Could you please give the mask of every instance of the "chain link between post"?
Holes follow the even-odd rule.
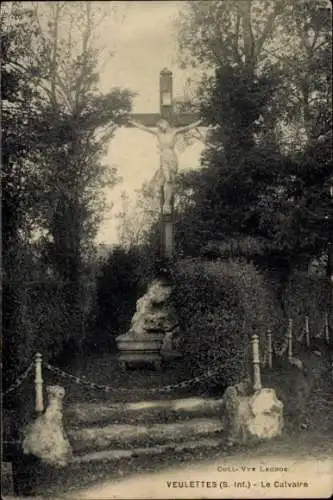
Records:
[[[300,335],[296,337],[297,342],[302,342],[303,339],[306,334],[306,332],[307,331],[303,330]]]
[[[213,368],[209,369],[203,374],[177,383],[155,388],[136,388],[136,390],[152,393],[167,392],[180,388],[185,388],[198,383],[205,379],[210,378],[228,364],[228,363],[237,356],[234,356],[228,359],[228,361]],[[110,386],[89,381],[85,376],[79,377],[68,373],[48,363],[43,365],[50,371],[65,379],[73,380],[76,384],[88,386],[92,389],[101,390],[107,393],[113,391],[130,392],[132,389],[120,387],[114,388]]]
[[[283,342],[281,347],[280,348],[276,347],[273,347],[274,352],[276,356],[281,357],[286,351],[288,347],[288,338],[286,337]]]
[[[209,369],[203,374],[177,383],[155,388],[136,388],[136,390],[140,390],[151,393],[165,392],[169,392],[175,389],[188,387],[191,385],[199,383],[203,380],[211,377],[231,362],[238,355],[234,355],[225,362]],[[126,392],[130,391],[131,389],[120,387],[116,389],[110,386],[89,381],[84,375],[79,377],[68,373],[48,363],[42,363],[47,369],[63,378],[66,378],[73,381],[77,384],[85,385],[93,389],[101,390],[105,392],[111,392],[115,390]],[[20,387],[31,371],[34,365],[34,361],[32,361],[25,371],[21,374],[11,386],[3,393],[2,397],[3,397]],[[288,348],[288,333],[287,333],[280,347],[272,346],[273,351],[275,355],[280,357],[285,353]],[[267,338],[263,350],[261,365],[264,367],[268,362],[268,351]],[[300,342],[306,334],[305,328],[300,335],[296,337],[296,341]],[[322,329],[317,337],[321,337],[327,327],[327,319],[325,318],[324,330]],[[250,344],[247,349],[250,349]]]
[[[27,369],[18,377],[17,378],[15,382],[3,393],[3,396],[5,396],[9,393],[12,392],[21,386],[21,385],[27,377],[31,371],[34,365],[34,362],[31,362]]]

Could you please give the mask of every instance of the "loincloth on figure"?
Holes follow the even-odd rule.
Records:
[[[170,162],[171,158],[161,158],[160,167],[156,171],[151,181],[152,185],[158,188],[162,188],[165,184],[170,182],[174,183],[177,174],[178,168],[178,164],[175,160],[171,161]]]
[[[174,178],[176,176],[178,169],[178,160],[175,151],[171,149],[166,149],[161,152],[160,159],[160,168],[163,172],[166,179],[169,179],[170,177]]]

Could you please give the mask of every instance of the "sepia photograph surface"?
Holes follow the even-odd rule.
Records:
[[[333,494],[333,177],[332,154],[332,2],[328,0],[244,0],[82,1],[9,1],[1,3],[2,289],[2,435],[1,484],[4,498],[73,499],[330,498]]]

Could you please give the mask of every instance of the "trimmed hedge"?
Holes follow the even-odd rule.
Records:
[[[262,345],[268,328],[275,332],[279,330],[282,316],[272,291],[263,277],[252,264],[234,260],[209,262],[196,259],[186,259],[176,263],[173,269],[174,292],[173,297],[178,314],[182,333],[182,346],[185,354],[184,359],[190,373],[195,376],[205,372],[208,368],[222,366],[215,377],[208,379],[204,389],[219,391],[249,375],[251,368],[251,335],[258,334]]]

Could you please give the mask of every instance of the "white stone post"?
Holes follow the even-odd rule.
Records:
[[[258,335],[253,335],[251,340],[252,344],[252,351],[253,373],[253,387],[254,391],[258,391],[262,389],[261,379],[260,366],[259,345],[259,339]]]
[[[293,326],[293,321],[290,317],[288,327],[288,360],[290,361],[292,358],[292,344]]]
[[[329,325],[328,314],[326,311],[325,316],[325,339],[327,344],[329,344],[330,340],[329,335]]]
[[[273,352],[272,343],[272,334],[270,329],[268,329],[267,332],[267,352],[268,360],[267,358],[269,368],[272,368],[272,356]]]
[[[39,413],[43,412],[44,408],[43,395],[43,389],[42,366],[42,356],[40,353],[36,353],[35,358],[35,411]]]
[[[309,321],[309,317],[307,316],[305,316],[305,331],[306,343],[307,347],[310,347],[310,336]]]

